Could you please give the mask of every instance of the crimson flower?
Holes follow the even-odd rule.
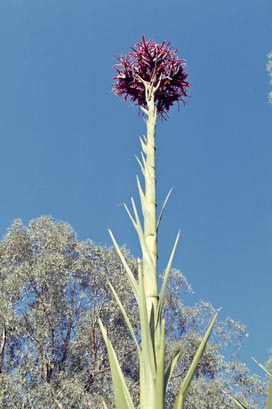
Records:
[[[136,101],[136,105],[146,108],[147,106],[145,94],[145,86],[143,80],[149,83],[153,82],[155,88],[160,80],[160,83],[154,98],[158,113],[161,119],[165,119],[165,115],[175,102],[184,101],[184,97],[187,97],[186,89],[192,85],[186,79],[188,75],[184,71],[184,60],[177,58],[177,51],[170,44],[163,41],[161,45],[157,44],[151,38],[146,42],[144,35],[141,42],[136,43],[135,47],[129,47],[132,51],[124,57],[115,56],[119,63],[112,67],[117,70],[117,76],[113,78],[113,91],[115,95],[120,96],[124,95],[124,102],[129,96],[131,101]]]

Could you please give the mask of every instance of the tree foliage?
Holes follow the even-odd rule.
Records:
[[[267,71],[269,72],[270,76],[270,84],[272,84],[272,50],[268,55]],[[272,105],[272,91],[271,91],[268,96],[269,100],[269,101]]]
[[[0,244],[0,408],[47,409],[79,409],[102,408],[101,397],[105,398],[109,407],[114,407],[109,366],[105,344],[98,325],[99,316],[106,326],[116,350],[129,387],[136,404],[138,400],[139,379],[135,347],[108,285],[109,279],[118,294],[134,327],[136,338],[140,338],[136,304],[128,285],[126,276],[117,254],[113,247],[108,248],[95,245],[91,240],[78,241],[75,233],[68,223],[54,221],[51,217],[43,216],[30,222],[28,226],[24,226],[21,220],[15,220]],[[213,335],[199,366],[186,399],[186,409],[198,408],[201,401],[201,409],[235,408],[222,391],[227,390],[252,409],[263,407],[267,392],[267,385],[255,375],[251,375],[245,365],[239,361],[236,354],[245,329],[243,325],[228,318],[225,322],[217,323]],[[172,269],[165,306],[164,317],[167,323],[166,342],[166,361],[182,342],[182,352],[170,383],[167,398],[169,405],[174,401],[181,379],[186,373],[199,344],[204,331],[215,311],[210,303],[200,301],[192,307],[185,306],[182,301],[182,293],[192,293],[190,285],[180,271]],[[136,260],[124,246],[121,250],[136,277]],[[228,360],[224,353],[230,355]]]

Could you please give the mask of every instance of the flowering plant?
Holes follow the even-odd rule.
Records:
[[[142,42],[138,43],[126,57],[116,57],[120,64],[113,66],[117,69],[113,90],[116,95],[120,96],[124,95],[125,101],[129,98],[137,104],[146,116],[147,135],[140,139],[142,151],[141,160],[137,158],[145,183],[144,191],[137,176],[137,182],[144,222],[142,226],[134,200],[132,200],[133,215],[125,204],[125,208],[138,235],[142,253],[142,261],[138,260],[138,282],[134,277],[111,231],[111,237],[125,269],[138,305],[141,330],[141,341],[137,339],[126,312],[119,298],[112,285],[110,284],[113,294],[121,310],[137,349],[140,363],[140,409],[165,409],[165,394],[173,371],[181,350],[181,345],[175,352],[167,369],[165,369],[165,323],[162,315],[167,282],[179,236],[178,232],[165,272],[160,292],[158,291],[157,252],[157,235],[164,209],[171,191],[167,195],[158,219],[156,213],[156,177],[155,154],[155,140],[157,115],[164,119],[167,112],[175,102],[183,101],[187,95],[186,90],[190,85],[186,80],[188,75],[184,72],[184,62],[178,58],[170,43],[158,45],[151,39],[147,41],[142,36]],[[100,327],[106,344],[110,362],[115,398],[117,409],[134,409],[134,405],[114,350],[103,324],[99,321]],[[203,353],[217,316],[216,313],[200,345],[182,384],[174,405],[172,409],[182,409],[185,396],[199,361]],[[104,407],[107,408],[106,404],[103,400]]]
[[[136,105],[147,108],[146,91],[145,83],[153,84],[156,89],[154,94],[154,98],[158,113],[161,118],[165,119],[165,115],[175,102],[183,101],[187,94],[186,89],[192,85],[186,81],[188,75],[184,70],[184,60],[177,58],[177,50],[173,50],[169,43],[163,41],[161,45],[157,44],[151,38],[146,42],[144,35],[141,42],[137,43],[130,53],[126,57],[120,56],[115,56],[120,63],[113,66],[115,67],[118,75],[114,78],[114,84],[113,91],[118,96],[125,95],[125,102],[129,96],[131,101],[136,101]]]

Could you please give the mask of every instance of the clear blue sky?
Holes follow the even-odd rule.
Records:
[[[1,234],[5,233],[14,218],[21,217],[26,225],[30,219],[49,214],[72,225],[81,241],[88,238],[99,244],[111,244],[106,228],[111,227],[120,244],[126,243],[134,255],[140,255],[137,239],[121,204],[137,196],[135,174],[139,172],[134,155],[140,152],[138,137],[146,131],[136,108],[131,108],[110,93],[115,53],[127,52],[144,35],[158,42],[169,41],[178,48],[178,56],[186,59],[191,84],[189,106],[170,111],[169,120],[157,126],[158,201],[160,205],[171,185],[176,186],[163,219],[159,241],[161,270],[165,264],[178,228],[182,229],[182,239],[176,254],[174,267],[181,269],[191,283],[196,294],[194,300],[201,298],[211,301],[215,307],[223,306],[222,318],[228,315],[247,325],[249,336],[243,343],[241,356],[249,362],[252,355],[264,363],[268,357],[268,348],[272,346],[271,296],[272,292],[272,106],[268,104],[269,78],[266,70],[267,54],[272,48],[272,0],[230,1],[206,0],[139,1],[107,0],[0,0],[0,124],[1,146],[0,154]]]

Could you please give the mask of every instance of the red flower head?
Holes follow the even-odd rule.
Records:
[[[136,44],[135,48],[131,47],[132,51],[126,56],[115,56],[120,63],[115,65],[117,76],[113,78],[113,90],[114,94],[121,97],[124,93],[124,102],[130,96],[130,101],[136,101],[136,105],[146,108],[147,106],[145,92],[145,86],[142,80],[150,83],[153,81],[155,88],[160,80],[159,86],[155,94],[155,103],[157,107],[157,111],[161,118],[165,120],[165,115],[172,106],[175,101],[180,101],[184,102],[184,97],[187,97],[186,88],[192,85],[186,81],[188,75],[184,71],[184,60],[178,59],[176,52],[170,44],[163,41],[161,45],[157,44],[151,38],[146,42],[144,35],[142,41]]]

